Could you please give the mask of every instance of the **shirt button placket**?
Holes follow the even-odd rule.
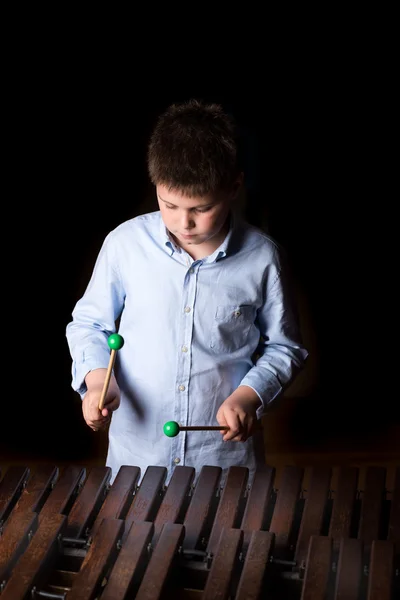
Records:
[[[190,380],[191,352],[191,342],[193,322],[193,309],[196,287],[197,283],[196,268],[192,266],[188,270],[185,278],[183,290],[184,294],[181,326],[180,332],[181,338],[181,343],[178,361],[178,383],[178,393],[176,409],[175,410],[176,420],[186,424],[188,417],[188,384]],[[175,467],[184,460],[184,454],[185,438],[186,432],[183,432],[174,438],[172,450],[172,462]],[[195,278],[190,276],[195,274]]]

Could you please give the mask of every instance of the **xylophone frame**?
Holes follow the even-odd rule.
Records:
[[[220,467],[205,466],[197,476],[192,467],[178,466],[166,486],[166,468],[149,466],[143,476],[136,466],[122,466],[111,486],[111,472],[108,467],[96,466],[89,469],[74,464],[61,468],[47,464],[31,467],[16,465],[6,468],[0,483],[0,600],[50,599],[63,600],[191,599],[214,600],[222,599],[247,600],[259,598],[313,600],[393,600],[400,595],[400,466],[393,467],[393,478],[389,485],[388,469],[382,466],[350,467],[311,466],[306,468],[289,465],[280,472],[268,465],[258,469],[251,483],[247,467],[231,466],[222,484]]]

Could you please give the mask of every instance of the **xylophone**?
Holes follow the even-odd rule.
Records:
[[[290,465],[280,469],[265,464],[249,482],[247,467],[231,467],[222,481],[220,467],[204,466],[198,476],[189,466],[177,466],[167,486],[165,467],[149,466],[144,474],[136,466],[122,466],[112,484],[110,468],[101,466],[86,467],[71,465],[59,468],[53,465],[41,464],[31,467],[13,465],[5,468],[0,483],[0,600],[16,600],[45,598],[59,600],[186,599],[217,600],[221,599],[248,600],[252,599],[351,600],[393,600],[400,597],[400,467],[387,468],[380,466],[355,467],[315,465],[306,468]]]

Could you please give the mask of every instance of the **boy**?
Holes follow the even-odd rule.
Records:
[[[262,430],[256,425],[268,406],[294,378],[304,364],[308,353],[302,344],[277,244],[266,234],[242,222],[233,209],[233,202],[243,182],[234,122],[219,106],[193,100],[167,109],[158,119],[148,145],[148,172],[157,194],[159,211],[138,216],[121,224],[108,234],[101,249],[87,289],[76,305],[66,333],[73,362],[71,387],[81,395],[84,420],[95,431],[109,426],[107,463],[115,477],[122,464],[139,466],[143,475],[148,466],[163,466],[168,468],[168,481],[176,465],[194,466],[198,477],[202,465],[221,465],[224,475],[229,466],[246,465],[252,477],[257,464],[265,464]],[[125,344],[118,352],[103,411],[98,409],[110,355],[106,339],[115,331],[117,320]],[[182,432],[172,439],[163,435],[163,424],[171,420],[186,425],[227,425],[229,431]]]

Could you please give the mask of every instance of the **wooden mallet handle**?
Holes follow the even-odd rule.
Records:
[[[115,362],[117,350],[121,349],[124,344],[124,340],[120,334],[115,334],[109,335],[108,341],[108,345],[111,350],[109,363],[108,366],[106,376],[104,383],[103,388],[98,407],[100,411],[103,409],[104,405],[105,398],[107,393],[110,381],[112,372]]]
[[[206,425],[202,426],[182,426],[174,421],[170,421],[165,423],[163,428],[164,434],[168,437],[174,437],[178,435],[180,431],[226,431],[230,429],[228,426],[210,426]],[[259,420],[254,428],[261,429],[261,424]]]
[[[181,431],[214,431],[229,430],[229,426],[210,426],[206,425],[202,426],[180,426],[177,422],[173,421],[168,421],[170,422],[165,423],[163,429],[165,435],[169,437],[175,437]]]
[[[179,431],[214,431],[229,430],[229,426],[208,426],[204,425],[206,426],[179,426]]]

